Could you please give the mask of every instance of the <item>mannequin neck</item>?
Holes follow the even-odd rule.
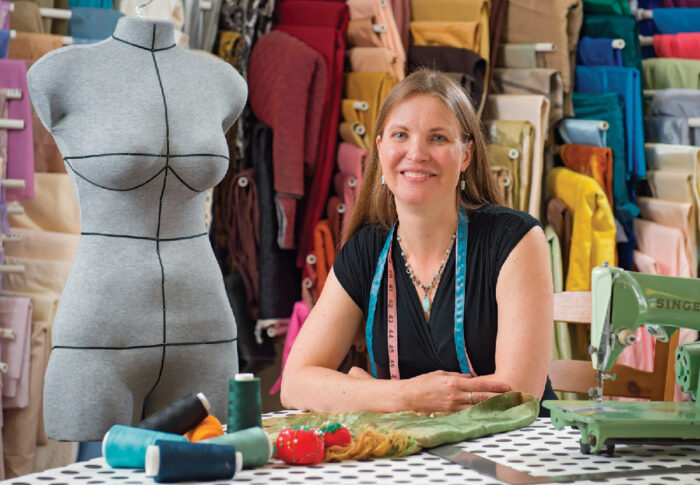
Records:
[[[131,17],[122,17],[118,22],[113,35],[117,39],[150,50],[156,50],[168,48],[175,45],[174,34],[174,26],[171,22],[164,20],[159,20]]]

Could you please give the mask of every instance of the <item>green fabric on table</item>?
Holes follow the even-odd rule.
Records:
[[[275,439],[277,434],[284,428],[300,426],[305,427],[320,427],[330,423],[337,422],[347,427],[354,439],[366,429],[381,432],[404,432],[412,438],[412,444],[400,454],[389,453],[384,457],[396,457],[414,454],[425,448],[431,448],[439,445],[473,439],[492,434],[514,430],[529,425],[537,418],[539,410],[539,400],[531,395],[520,392],[508,392],[493,397],[456,413],[440,413],[432,417],[410,411],[387,413],[364,412],[356,413],[312,413],[269,418],[263,420],[263,429]]]
[[[652,89],[657,90],[674,88],[691,89],[700,89],[700,60],[688,59],[664,58],[649,58],[642,61],[644,85],[644,89]]]

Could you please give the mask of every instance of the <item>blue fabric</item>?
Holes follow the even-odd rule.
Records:
[[[630,201],[627,184],[626,155],[624,131],[624,118],[622,101],[617,93],[593,94],[573,93],[572,100],[576,118],[586,120],[603,120],[608,122],[609,126],[606,135],[606,143],[613,153],[613,196],[615,215],[616,219],[625,221],[640,215],[640,210]]]
[[[96,43],[101,41],[105,39],[95,39],[76,37],[72,37],[73,41],[73,44],[78,45],[79,45],[91,44]]]
[[[71,9],[79,7],[99,8],[104,9],[113,9],[113,0],[69,0],[68,7]]]
[[[592,66],[598,65],[603,66],[623,66],[622,50],[613,48],[612,43],[613,39],[605,38],[594,38],[585,36],[580,39],[577,52],[577,64],[581,65]]]
[[[662,8],[658,9],[653,9],[653,19],[657,33],[666,34],[673,34],[685,32],[696,32],[700,31],[700,8]]]
[[[7,59],[8,51],[10,36],[10,30],[4,30],[0,29],[0,59]]]
[[[68,27],[69,35],[78,38],[90,40],[94,39],[101,40],[108,38],[113,34],[118,20],[125,15],[120,12],[101,8],[81,7],[76,7],[71,9],[72,15],[68,23]]]
[[[569,118],[561,120],[557,127],[558,132],[565,143],[572,144],[594,146],[603,148],[608,147],[607,140],[607,131],[601,130],[600,125],[604,120],[573,119]]]
[[[627,161],[627,180],[646,177],[646,169],[643,128],[642,94],[639,71],[633,68],[619,67],[589,66],[576,66],[575,84],[577,91],[584,93],[616,93],[623,99]]]
[[[632,16],[620,15],[588,15],[584,17],[580,35],[595,38],[622,38],[625,42],[625,47],[622,51],[623,66],[636,68],[640,72],[642,71],[641,60],[641,48],[639,38],[639,30],[636,19]]]

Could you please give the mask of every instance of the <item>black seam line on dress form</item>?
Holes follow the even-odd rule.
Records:
[[[159,199],[158,214],[158,219],[156,235],[156,251],[161,272],[162,323],[162,330],[163,334],[161,362],[158,375],[152,388],[146,395],[147,398],[156,388],[161,378],[164,366],[166,350],[166,331],[167,327],[166,310],[165,283],[164,267],[160,252],[160,235],[162,211],[163,199],[167,181],[167,177],[169,170],[169,155],[170,151],[169,136],[169,126],[167,102],[154,50],[151,50],[151,53],[163,101],[166,133],[166,153],[165,174]],[[152,49],[155,45],[156,27],[154,24],[153,32]],[[147,400],[144,398],[144,406],[143,413],[145,413],[145,404]]]
[[[169,167],[169,171],[173,173],[178,180],[186,187],[192,191],[198,193],[204,192],[203,190],[199,190],[194,188],[188,184],[178,175],[174,169],[170,168]]]
[[[140,240],[155,241],[168,242],[185,240],[192,239],[204,236],[208,236],[208,233],[206,232],[193,235],[180,237],[170,238],[161,238],[159,239],[151,237],[139,236],[128,235],[114,234],[105,233],[89,232],[81,232],[80,235],[93,236],[98,236],[118,238],[124,238]]]
[[[188,342],[159,344],[117,347],[101,346],[65,346],[59,345],[51,347],[53,351],[55,349],[78,350],[132,350],[154,348],[159,348],[164,346],[169,347],[205,345],[215,345],[236,342],[238,337],[233,337],[235,338],[215,341],[193,342]]]
[[[120,42],[145,50],[152,52],[157,52],[167,50],[176,47],[176,44],[173,44],[167,47],[156,49],[154,47],[154,42],[155,44],[154,40],[151,48],[141,46],[137,44],[132,43],[125,40],[112,35],[112,38]],[[155,29],[155,24],[154,26],[154,31]]]
[[[108,187],[102,185],[92,181],[74,169],[72,165],[66,160],[65,162],[68,166],[76,175],[84,180],[89,183],[97,187],[107,190],[115,191],[119,191],[123,192],[135,190],[147,184],[153,180],[166,170],[167,166],[161,169],[149,179],[136,186],[128,188],[123,189]]]
[[[64,157],[63,161],[82,159],[115,156],[138,156],[160,158],[175,158],[198,157],[204,157],[204,156],[220,158],[230,161],[230,157],[225,155],[206,153],[180,154],[171,154],[169,155],[133,152],[117,152],[113,153],[95,154],[88,155]]]

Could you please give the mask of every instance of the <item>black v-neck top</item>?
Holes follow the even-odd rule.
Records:
[[[485,206],[469,212],[464,329],[468,356],[477,375],[492,374],[495,370],[495,348],[498,325],[498,312],[496,298],[496,285],[501,267],[513,249],[527,232],[540,223],[528,214],[499,206]],[[437,370],[460,372],[454,340],[455,255],[453,247],[434,295],[429,324],[425,321],[419,296],[406,272],[399,244],[393,239],[392,256],[396,275],[399,360],[400,378],[409,378]],[[333,266],[335,274],[342,287],[363,311],[366,323],[371,287],[378,259],[389,232],[379,226],[371,225],[364,227],[351,237],[341,249]],[[377,302],[373,334],[373,354],[379,378],[389,378],[387,339],[387,270],[385,269]]]

